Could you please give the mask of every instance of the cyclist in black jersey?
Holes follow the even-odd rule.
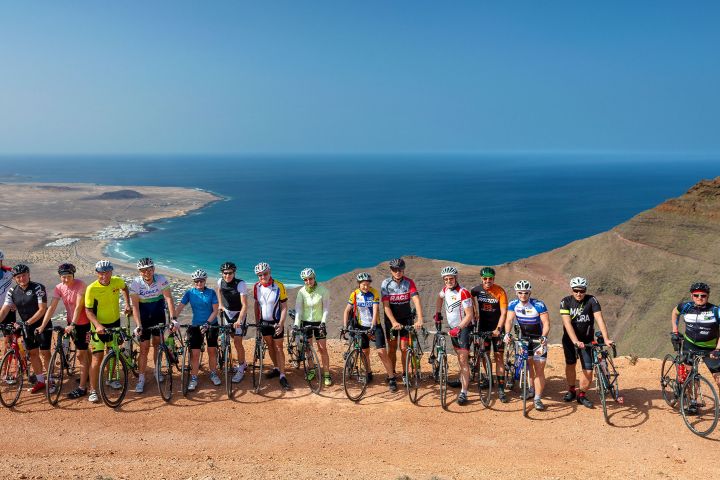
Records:
[[[45,369],[49,363],[50,347],[52,336],[52,330],[47,330],[36,339],[35,330],[41,325],[47,306],[47,293],[43,285],[30,280],[30,269],[25,265],[20,264],[13,267],[11,272],[15,283],[7,292],[3,305],[0,309],[0,322],[4,321],[13,305],[16,309],[17,315],[28,327],[23,327],[19,323],[15,324],[16,328],[23,330],[23,338],[30,356],[31,366],[36,373],[37,383],[31,388],[31,393],[37,393],[45,388]]]
[[[590,344],[594,339],[594,326],[596,321],[606,344],[615,343],[609,337],[606,325],[602,315],[600,304],[594,296],[587,294],[587,280],[582,277],[575,277],[570,280],[571,295],[563,298],[560,303],[560,312],[563,322],[564,330],[562,342],[565,359],[568,391],[562,399],[567,402],[574,400],[588,408],[592,408],[593,404],[586,395],[592,381],[593,371],[591,353],[585,348],[585,344]],[[578,391],[575,386],[576,376],[576,362],[580,359],[582,372]],[[579,357],[577,348],[581,350]]]
[[[695,352],[707,352],[715,350],[714,357],[704,357],[704,362],[720,388],[720,344],[720,314],[718,307],[709,302],[710,287],[701,281],[691,284],[690,290],[692,301],[679,303],[671,312],[672,337],[673,342],[680,342],[679,329],[679,320],[682,315],[685,324],[684,341],[682,341],[682,353],[687,354]]]
[[[231,380],[234,384],[240,382],[244,376],[246,367],[245,352],[243,344],[243,339],[246,320],[247,304],[247,289],[246,282],[236,277],[237,266],[232,262],[225,262],[220,267],[221,277],[218,281],[216,289],[219,302],[219,317],[229,324],[232,324],[234,328],[231,332],[236,353],[238,365],[234,368],[235,372]]]

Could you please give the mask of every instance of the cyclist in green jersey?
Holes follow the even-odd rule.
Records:
[[[300,276],[305,285],[299,289],[296,299],[296,316],[294,325],[298,327],[313,326],[320,327],[319,331],[311,329],[308,333],[309,341],[312,342],[313,337],[317,340],[317,344],[320,355],[323,372],[323,377],[325,386],[333,385],[329,367],[329,356],[326,343],[327,332],[326,324],[330,303],[330,298],[328,290],[324,286],[317,284],[315,272],[312,268],[306,268],[300,272]],[[314,369],[310,373],[314,376]]]

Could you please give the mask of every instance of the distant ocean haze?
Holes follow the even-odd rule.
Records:
[[[136,185],[178,186],[204,189],[221,195],[225,199],[189,215],[149,225],[151,232],[109,245],[108,254],[128,261],[149,255],[158,263],[186,273],[202,267],[215,276],[221,263],[228,260],[238,263],[240,277],[253,280],[253,266],[260,261],[270,262],[275,277],[289,284],[300,284],[299,271],[306,266],[314,267],[321,281],[358,268],[369,267],[396,256],[411,254],[463,263],[493,265],[537,254],[609,229],[638,213],[681,194],[702,178],[720,176],[720,161],[714,156],[692,156],[692,169],[687,156],[538,154],[534,155],[468,155],[238,156],[125,156],[1,157],[4,173],[17,181],[80,182],[127,186]]]

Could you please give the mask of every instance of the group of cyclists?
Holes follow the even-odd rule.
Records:
[[[208,349],[209,379],[215,386],[222,383],[217,371],[215,350],[218,346],[218,321],[230,325],[236,355],[231,382],[241,382],[247,366],[243,341],[247,327],[249,284],[236,276],[237,266],[231,262],[222,263],[218,283],[210,288],[206,271],[199,269],[191,274],[193,284],[175,305],[169,280],[155,271],[153,259],[143,258],[137,262],[138,276],[127,282],[115,274],[111,261],[99,260],[95,266],[96,280],[88,285],[76,276],[76,267],[66,262],[58,267],[59,283],[54,287],[48,306],[48,292],[43,285],[31,280],[28,265],[4,266],[4,255],[0,251],[0,298],[4,298],[0,314],[0,323],[21,330],[37,378],[30,391],[34,393],[53,387],[44,375],[49,362],[52,337],[52,318],[61,300],[67,313],[66,333],[72,333],[78,355],[80,378],[78,386],[67,395],[73,399],[87,395],[90,402],[98,402],[99,368],[111,337],[106,330],[120,325],[122,296],[125,315],[131,315],[135,324],[134,334],[140,343],[138,380],[134,392],[143,393],[150,346],[157,356],[159,333],[155,326],[166,324],[166,310],[171,318],[169,328],[179,329],[177,318],[189,304],[193,315],[186,333],[191,354],[189,391],[198,387],[200,352],[204,342]],[[546,303],[532,296],[532,283],[523,279],[514,283],[515,299],[509,301],[506,291],[495,283],[495,271],[491,266],[481,269],[481,284],[469,289],[462,287],[458,268],[446,265],[440,272],[443,285],[436,295],[434,318],[435,330],[447,329],[459,363],[459,378],[448,383],[450,387],[459,388],[458,405],[467,404],[470,379],[469,352],[473,332],[492,332],[495,367],[493,378],[501,402],[509,401],[505,386],[503,351],[513,340],[514,325],[519,326],[519,334],[533,345],[527,362],[532,386],[526,391],[536,410],[542,411],[548,336],[551,327]],[[410,330],[423,328],[424,318],[419,292],[414,281],[405,275],[406,262],[399,258],[389,261],[391,276],[381,281],[380,292],[372,286],[371,274],[363,272],[356,274],[357,287],[349,295],[343,316],[343,328],[353,327],[368,333],[362,336],[362,348],[367,355],[372,342],[385,370],[389,391],[396,392],[399,382],[408,382],[405,370]],[[567,390],[562,400],[593,408],[587,394],[593,377],[592,359],[585,346],[594,341],[596,324],[608,346],[612,344],[598,299],[588,293],[588,281],[582,277],[574,277],[569,282],[570,293],[558,304],[564,330],[562,341],[566,368]],[[288,312],[288,296],[284,284],[273,277],[269,263],[261,262],[253,268],[258,280],[252,286],[255,320],[274,366],[267,378],[278,377],[281,388],[290,389],[285,369],[284,337]],[[689,352],[718,350],[720,319],[718,308],[707,301],[711,289],[703,282],[691,285],[691,301],[678,304],[671,313],[673,342],[679,338],[679,319],[685,322],[683,349]],[[318,283],[313,268],[305,268],[299,273],[303,283],[295,299],[294,327],[318,327],[306,331],[319,350],[323,384],[333,385],[326,341],[330,301],[329,291]],[[720,359],[708,357],[704,360],[720,387]],[[581,371],[578,385],[576,366],[579,359]],[[367,381],[373,381],[373,373],[369,369]],[[401,361],[397,368],[399,348]]]

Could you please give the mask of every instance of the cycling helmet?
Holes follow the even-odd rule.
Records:
[[[575,277],[570,280],[570,285],[571,289],[587,289],[587,283],[588,285],[587,279],[586,279],[582,277]]]
[[[23,264],[18,264],[13,267],[11,271],[13,277],[26,273],[29,273],[30,270],[28,266]]]
[[[491,267],[485,267],[480,271],[482,279],[483,278],[493,278],[497,275],[496,274],[495,270]]]
[[[191,274],[191,278],[192,280],[203,279],[207,279],[207,274],[204,270],[200,269],[198,269]]]
[[[441,277],[444,277],[449,275],[453,276],[457,276],[458,274],[458,269],[452,266],[445,266],[441,271]]]
[[[356,279],[358,282],[367,281],[371,282],[372,280],[371,276],[369,273],[365,272],[361,272],[356,275]]]
[[[270,270],[270,266],[268,263],[264,262],[260,262],[254,267],[254,271],[256,275]]]
[[[98,272],[104,272],[113,271],[114,268],[111,262],[107,260],[101,260],[96,263],[95,267],[95,271]]]
[[[220,267],[220,272],[222,272],[228,270],[235,272],[237,269],[236,265],[232,262],[224,262]]]
[[[138,270],[154,267],[154,263],[152,259],[148,257],[145,257],[138,260],[137,265],[136,264]]]
[[[389,267],[392,269],[397,269],[404,270],[406,265],[405,266],[405,261],[401,258],[396,258],[389,261]]]
[[[316,276],[315,271],[311,268],[305,268],[300,272],[300,276],[302,280],[304,280],[308,278],[312,278]]]
[[[58,274],[61,275],[67,275],[69,274],[74,275],[76,272],[76,267],[73,265],[69,263],[64,263],[58,266]]]
[[[690,292],[701,291],[709,294],[710,292],[710,288],[706,283],[702,282],[695,282],[697,283],[693,283],[690,287]]]
[[[514,287],[515,291],[531,291],[532,287],[531,283],[527,280],[519,280],[519,281],[515,283]]]

